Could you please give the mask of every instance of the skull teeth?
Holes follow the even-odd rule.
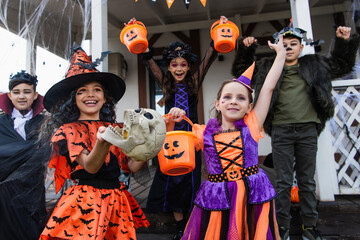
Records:
[[[109,128],[113,133],[120,136],[119,132],[118,131],[117,132],[115,128],[110,125]]]
[[[114,128],[113,126],[109,125],[109,127],[108,128],[116,135],[120,137],[122,137],[122,135],[123,135],[121,130],[118,126]]]

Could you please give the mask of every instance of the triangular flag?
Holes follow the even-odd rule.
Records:
[[[200,1],[203,5],[205,8],[206,4],[206,0],[200,0]]]
[[[171,6],[175,0],[166,0],[166,1],[169,9]]]
[[[185,5],[188,10],[191,0],[184,0]]]

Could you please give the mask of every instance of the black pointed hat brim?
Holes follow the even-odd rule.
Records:
[[[70,77],[64,79],[52,86],[46,93],[44,97],[43,103],[46,110],[49,111],[61,100],[69,97],[72,91],[82,86],[87,83],[93,82],[95,81],[101,83],[104,88],[105,88],[107,93],[113,98],[115,103],[119,101],[125,93],[126,87],[124,80],[118,76],[114,74],[106,72],[89,72],[91,73],[86,73],[74,75]]]

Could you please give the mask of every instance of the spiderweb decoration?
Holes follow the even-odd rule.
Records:
[[[79,45],[85,40],[90,26],[91,18],[91,0],[0,0],[0,25],[1,29],[0,50],[0,63],[1,81],[7,84],[10,74],[25,69],[33,75],[38,75],[39,86],[45,82],[53,79],[46,78],[42,78],[37,74],[37,70],[41,67],[37,61],[37,56],[39,57],[39,47],[56,55],[61,59],[62,69],[66,69],[68,65],[67,63],[71,53],[71,45],[76,41]],[[56,195],[54,191],[53,171],[49,169],[45,181],[47,200],[56,200],[61,193]],[[60,70],[60,65],[58,70],[52,71],[49,67],[51,59],[48,59],[44,70],[50,78],[55,78],[55,74]],[[48,156],[44,155],[37,160],[47,165]],[[25,172],[15,171],[11,175],[17,174],[25,177]],[[66,182],[64,189],[73,183],[71,182]],[[63,70],[62,76],[55,80],[55,82],[60,80],[66,71]],[[1,91],[7,91],[7,87],[1,87]],[[12,64],[13,68],[8,67],[9,62]],[[54,83],[50,83],[49,87]],[[29,172],[33,171],[29,168]]]
[[[67,66],[66,62],[70,58],[72,42],[76,41],[79,45],[85,40],[91,23],[91,0],[0,0],[0,25],[1,29],[0,50],[0,65],[1,77],[7,79],[11,73],[15,73],[23,69],[39,77],[37,73],[40,64],[50,63],[51,59],[45,59],[43,63],[36,62],[37,54],[39,59],[39,48],[49,51],[64,61],[52,64],[63,65],[61,71],[64,72]],[[50,70],[48,64],[45,70],[52,71],[55,75],[59,69],[54,70]],[[14,67],[12,69],[8,67],[10,61]],[[47,79],[40,79],[39,83],[40,85]],[[7,90],[1,87],[2,92]]]

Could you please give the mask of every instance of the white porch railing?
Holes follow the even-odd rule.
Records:
[[[320,201],[335,201],[335,195],[344,194],[360,194],[360,103],[360,79],[355,79],[351,80],[338,80],[332,82],[333,87],[332,94],[335,104],[335,110],[333,118],[327,122],[324,130],[319,137],[318,142],[318,149],[316,167],[317,196]]]
[[[333,82],[333,87],[332,94],[336,103],[334,116],[330,121],[330,129],[332,137],[332,143],[335,149],[335,153],[334,157],[339,194],[360,194],[360,115],[360,79],[356,79],[352,80],[341,80]]]

